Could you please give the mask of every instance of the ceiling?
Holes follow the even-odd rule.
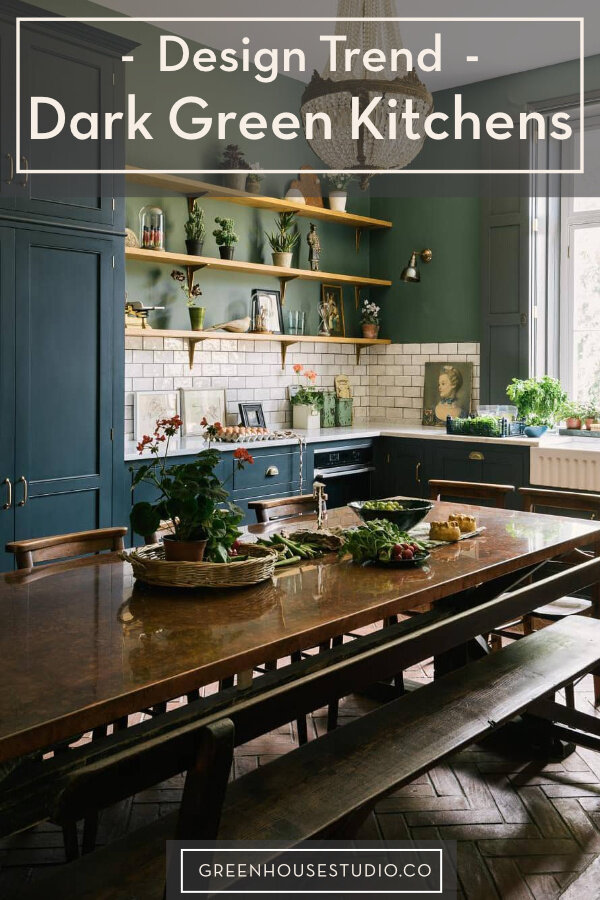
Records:
[[[500,22],[460,23],[401,22],[404,45],[415,52],[432,46],[435,29],[442,32],[442,66],[440,72],[420,73],[430,90],[435,91],[570,60],[579,57],[579,25],[574,23]],[[250,47],[302,48],[306,55],[306,73],[290,72],[290,76],[308,82],[313,70],[323,71],[328,55],[327,45],[319,42],[319,34],[333,33],[334,24],[285,22],[245,24],[227,21],[218,23],[194,22],[173,22],[155,23],[161,28],[218,50],[231,46],[241,51],[243,35],[250,38]],[[452,16],[489,18],[493,16],[538,17],[584,16],[585,20],[585,56],[600,53],[600,3],[596,0],[574,0],[569,5],[559,0],[452,0]],[[172,16],[218,16],[230,19],[247,16],[290,18],[296,16],[336,16],[337,0],[303,0],[301,5],[290,0],[262,0],[252,3],[247,0],[220,0],[218,6],[207,0],[171,0],[167,9]],[[166,15],[164,0],[104,0],[103,6],[129,16],[149,17]],[[448,15],[448,0],[422,0],[415,6],[397,2],[399,16],[433,17]],[[468,55],[478,55],[478,62],[465,60]]]

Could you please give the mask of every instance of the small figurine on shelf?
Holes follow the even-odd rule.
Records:
[[[312,271],[319,271],[319,264],[321,248],[320,241],[315,224],[310,223],[310,230],[306,239],[309,246],[309,263]]]

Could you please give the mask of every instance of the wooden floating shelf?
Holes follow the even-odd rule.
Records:
[[[357,253],[360,246],[360,239],[362,230],[388,229],[392,227],[392,222],[385,220],[348,213],[282,199],[237,190],[183,176],[148,173],[128,165],[127,180],[133,183],[142,184],[159,191],[165,190],[186,196],[190,205],[198,197],[205,197],[234,203],[238,205],[277,212],[294,212],[299,217],[353,227],[355,228],[355,242]]]
[[[284,303],[286,286],[289,281],[297,279],[326,283],[352,285],[355,289],[355,300],[358,308],[358,295],[362,287],[386,287],[392,284],[390,280],[341,274],[328,273],[306,269],[285,268],[272,265],[233,260],[224,260],[219,258],[194,256],[166,251],[157,251],[138,248],[125,247],[126,260],[158,264],[169,264],[184,267],[187,271],[189,285],[193,280],[193,272],[204,268],[235,273],[274,277],[280,280],[281,302]]]
[[[299,343],[314,343],[351,344],[355,345],[356,363],[359,364],[361,352],[365,348],[376,345],[386,345],[391,343],[391,339],[374,339],[346,337],[329,337],[314,335],[298,335],[226,332],[222,331],[203,331],[193,332],[189,330],[167,330],[127,326],[125,330],[125,337],[145,337],[182,338],[188,340],[190,367],[193,368],[195,345],[207,340],[225,340],[267,342],[275,342],[281,344],[281,353],[282,369],[284,369],[287,349],[291,345]]]

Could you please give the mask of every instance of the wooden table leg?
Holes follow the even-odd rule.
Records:
[[[594,618],[600,618],[600,582],[592,586],[591,591],[592,608],[591,613]],[[594,706],[600,705],[600,668],[592,673],[593,674]],[[600,542],[596,542],[590,547],[595,557],[600,555]]]

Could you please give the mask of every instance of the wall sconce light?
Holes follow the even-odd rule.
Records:
[[[417,264],[417,256],[419,256],[423,264],[427,264],[431,262],[432,258],[432,253],[431,249],[424,249],[421,251],[413,251],[410,258],[407,266],[402,272],[399,279],[404,282],[420,282],[420,273]]]

